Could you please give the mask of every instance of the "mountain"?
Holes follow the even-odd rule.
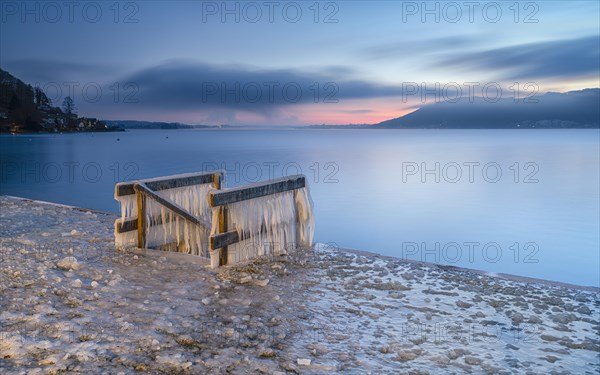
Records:
[[[532,98],[538,102],[530,102],[523,100],[503,99],[494,103],[486,101],[482,98],[475,98],[472,103],[465,97],[454,103],[445,102],[428,105],[401,117],[385,121],[371,126],[370,128],[408,128],[477,129],[494,128],[498,129],[523,128],[600,128],[600,89],[595,88],[563,93],[555,93],[551,92]]]
[[[14,133],[25,132],[58,132],[93,131],[108,131],[115,130],[95,118],[80,117],[73,113],[66,113],[58,107],[54,107],[49,99],[41,89],[27,84],[0,68],[0,132],[10,132]]]

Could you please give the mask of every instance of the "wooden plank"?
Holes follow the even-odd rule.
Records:
[[[242,240],[239,236],[236,230],[229,230],[229,231],[212,235],[209,239],[209,244],[211,245],[211,249],[218,249],[218,246],[226,246],[234,244],[239,242]],[[253,237],[255,237],[260,234],[266,235],[267,230],[263,225],[260,231],[249,236],[246,239]]]
[[[143,183],[136,183],[133,188],[138,192],[142,193],[162,205],[169,209],[176,214],[189,221],[197,225],[202,226],[209,230],[211,229],[211,224],[208,222],[200,218],[198,218],[188,212],[180,206],[160,196],[150,189]]]
[[[210,183],[214,183],[215,175],[221,176],[222,172],[218,171],[219,172],[214,172],[194,173],[174,175],[137,181],[131,182],[124,182],[116,184],[115,191],[116,196],[123,196],[135,194],[134,185],[137,183],[144,183],[149,188],[154,191],[158,191],[163,190],[181,187]]]
[[[137,218],[133,219],[129,219],[124,222],[120,223],[120,225],[117,225],[117,233],[120,233],[119,234],[137,230],[138,228],[138,219]]]
[[[137,221],[138,221],[137,217],[135,218],[126,220],[125,222],[121,223],[121,225],[117,226],[117,233],[122,234],[120,233],[125,233],[131,231],[137,230]],[[157,225],[161,225],[170,221],[166,220],[160,216],[152,216],[149,221],[156,224],[150,224],[150,226]]]
[[[226,247],[226,246],[234,244],[240,241],[237,231],[233,230],[234,231],[229,231],[222,233],[216,234],[210,237],[210,249],[212,250]]]
[[[218,191],[209,192],[209,201],[211,206],[214,207],[221,206],[242,201],[261,197],[305,187],[306,184],[304,175],[294,175],[296,176],[285,177],[269,181],[249,185],[242,187],[225,189]]]

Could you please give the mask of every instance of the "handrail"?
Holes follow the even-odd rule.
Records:
[[[135,191],[146,195],[185,219],[197,225],[202,226],[209,230],[211,229],[211,224],[208,222],[191,214],[183,208],[176,204],[169,201],[157,194],[152,190],[144,183],[135,183],[133,187]]]
[[[241,240],[237,230],[228,230],[226,209],[229,204],[284,192],[295,190],[306,187],[306,179],[304,175],[294,175],[271,180],[241,187],[218,190],[209,192],[209,203],[211,207],[221,207],[225,210],[219,213],[219,219],[224,223],[223,228],[219,227],[219,232],[212,234],[209,238],[209,245],[211,250],[224,249],[223,253],[227,253],[227,246],[240,242]]]
[[[157,191],[182,187],[210,183],[214,181],[215,174],[222,176],[222,171],[214,171],[212,172],[188,173],[155,178],[145,179],[138,181],[116,183],[115,190],[115,194],[117,197],[135,194],[134,187],[135,183],[144,183],[148,187],[154,191]]]
[[[123,234],[137,229],[137,247],[146,248],[148,231],[149,227],[167,223],[179,218],[210,231],[208,249],[210,253],[211,266],[225,265],[231,261],[235,262],[237,252],[228,254],[228,246],[253,237],[257,234],[241,233],[235,228],[230,227],[229,209],[231,204],[286,192],[293,193],[294,204],[298,205],[298,199],[305,199],[298,196],[296,191],[307,186],[306,176],[301,175],[289,176],[235,188],[221,189],[221,184],[223,173],[219,171],[205,173],[193,173],[141,180],[117,184],[115,188],[115,198],[123,204],[131,205],[132,201],[128,199],[121,199],[125,195],[135,195],[136,202],[133,206],[133,212],[137,211],[137,217],[117,219],[115,228],[116,242],[120,247],[124,244],[128,246],[132,241],[131,237],[118,237]],[[212,219],[194,215],[190,211],[159,192],[161,190],[175,189],[188,186],[198,185],[212,183],[215,189],[208,189],[208,206],[212,208]],[[148,211],[148,205],[151,201],[174,213],[165,217],[159,213]],[[267,228],[262,226],[259,233],[267,232]],[[197,246],[188,244],[189,239],[184,239],[185,246]],[[185,194],[198,194],[191,190]],[[177,245],[180,250],[180,244],[178,236]],[[201,253],[205,255],[205,249],[200,249]]]
[[[284,177],[264,182],[258,183],[241,187],[224,189],[216,191],[211,191],[209,194],[209,202],[212,207],[221,206],[242,201],[261,197],[283,192],[303,188],[306,184],[304,175],[295,175],[293,176]]]

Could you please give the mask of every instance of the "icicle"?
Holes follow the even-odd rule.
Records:
[[[121,227],[122,221],[120,218],[115,221],[114,227],[115,243],[115,247],[118,249],[123,249],[128,247],[137,245],[137,231],[131,231],[123,233],[119,233],[117,229]]]
[[[180,206],[195,216],[209,221],[211,217],[211,212],[206,198],[210,189],[212,188],[212,184],[203,184],[201,185],[197,185],[182,187],[159,191],[158,194]]]
[[[300,247],[310,247],[313,245],[314,237],[314,227],[313,204],[308,186],[305,187],[296,191],[295,198],[295,202],[298,213],[297,215],[298,223],[298,243]]]
[[[136,195],[132,194],[121,196],[117,195],[118,193],[120,184],[117,184],[115,187],[114,199],[120,203],[121,215],[121,220],[123,221],[127,218],[137,217],[137,202]]]
[[[116,184],[114,198],[119,202],[121,213],[120,218],[115,221],[115,246],[120,249],[130,246],[137,246],[137,232],[133,231],[122,233],[118,233],[117,226],[120,227],[123,222],[137,217],[137,202],[136,195],[132,194],[123,196],[118,196],[117,193],[120,185]]]
[[[312,209],[313,205],[308,187],[294,191],[290,191],[239,202],[228,205],[228,223],[237,230],[240,242],[229,246],[227,251],[233,254],[235,262],[244,261],[261,255],[277,255],[289,251],[291,247],[307,248],[312,245],[314,234],[314,221]],[[213,208],[213,219],[211,233],[218,233],[218,213],[220,208]]]

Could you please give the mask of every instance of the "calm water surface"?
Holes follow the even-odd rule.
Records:
[[[220,168],[227,170],[226,186],[234,186],[280,176],[302,173],[308,177],[315,205],[317,241],[394,256],[580,284],[599,286],[600,253],[599,246],[599,130],[408,130],[404,131],[326,130],[139,130],[120,133],[0,136],[1,176],[0,193],[56,202],[117,213],[118,205],[113,199],[114,184],[119,181]]]

